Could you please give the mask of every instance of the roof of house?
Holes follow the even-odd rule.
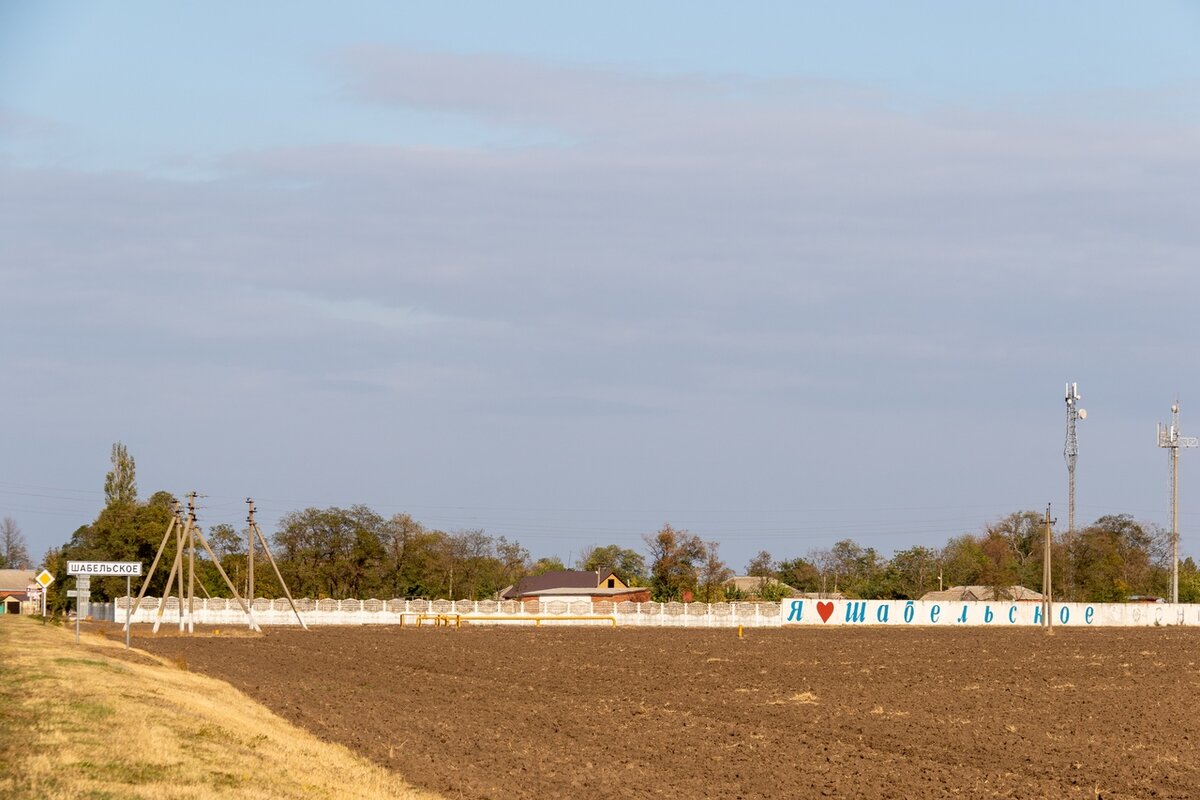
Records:
[[[803,594],[797,589],[772,578],[756,576],[736,576],[725,582],[727,586],[731,584],[738,590],[747,594],[757,595],[762,591],[764,584],[770,581],[784,587],[786,597],[798,597]]]
[[[510,591],[509,596],[534,597],[557,596],[603,597],[618,596],[650,591],[645,587],[610,588],[601,586],[602,587],[562,587],[520,592],[519,595],[513,595]]]
[[[1043,599],[1043,594],[1019,585],[1002,587],[998,597],[994,587],[977,585],[951,587],[945,590],[926,593],[920,599],[924,601],[986,601],[1003,600],[1026,601],[1039,601]]]
[[[565,594],[598,592],[602,582],[613,573],[573,570],[559,570],[523,577],[513,586],[501,594],[505,598],[541,594]],[[589,590],[579,592],[566,590]]]
[[[17,591],[23,591],[30,585],[34,583],[34,579],[37,574],[36,570],[26,570],[4,569],[0,571],[0,590]]]

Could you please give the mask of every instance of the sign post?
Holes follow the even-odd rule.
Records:
[[[79,643],[79,631],[80,619],[87,607],[90,589],[90,580],[92,576],[109,577],[127,577],[127,600],[126,647],[129,648],[130,610],[128,605],[131,586],[130,580],[132,576],[142,576],[142,562],[68,561],[67,573],[76,577],[77,604],[76,609],[76,642]]]
[[[76,643],[79,643],[80,637],[80,629],[81,619],[85,614],[90,597],[90,575],[76,575],[75,585],[76,584],[75,594],[76,602]]]
[[[42,621],[44,626],[46,616],[48,588],[55,580],[53,575],[45,569],[35,577],[35,581],[42,587]]]

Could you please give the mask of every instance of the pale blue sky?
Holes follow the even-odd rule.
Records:
[[[1196,186],[1200,175],[1200,7],[1189,3],[496,4],[138,3],[0,3],[0,368],[11,386],[0,444],[0,512],[17,518],[38,554],[95,516],[110,442],[122,439],[138,460],[141,489],[208,492],[208,522],[239,521],[239,499],[255,494],[267,520],[306,505],[365,503],[447,528],[480,527],[565,558],[594,543],[633,545],[667,519],[715,541],[738,570],[760,548],[788,558],[848,536],[883,550],[941,542],[1019,508],[1065,507],[1061,383],[1078,380],[1091,415],[1080,432],[1079,517],[1125,512],[1166,523],[1166,466],[1152,433],[1177,392],[1200,423],[1192,300],[1199,296]],[[1184,552],[1193,553],[1200,483],[1184,457]]]

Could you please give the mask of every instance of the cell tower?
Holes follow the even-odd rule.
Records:
[[[1178,462],[1180,448],[1193,448],[1200,445],[1200,440],[1196,437],[1185,437],[1180,434],[1180,406],[1178,398],[1171,408],[1172,420],[1169,427],[1159,423],[1157,427],[1157,439],[1159,448],[1168,448],[1169,468],[1169,478],[1171,485],[1171,509],[1170,516],[1172,535],[1172,560],[1171,603],[1178,603],[1179,530],[1178,525]]]
[[[1067,409],[1066,438],[1064,449],[1064,457],[1066,461],[1068,474],[1068,545],[1073,537],[1075,526],[1075,472],[1078,450],[1076,431],[1077,420],[1086,419],[1087,411],[1078,407],[1078,403],[1081,397],[1078,391],[1077,383],[1066,383],[1065,400]]]

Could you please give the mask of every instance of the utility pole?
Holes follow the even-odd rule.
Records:
[[[246,502],[248,506],[248,523],[250,542],[250,558],[253,559],[253,552],[256,538],[261,545],[268,562],[272,568],[282,590],[299,624],[304,630],[308,630],[307,626],[300,614],[288,587],[274,559],[266,538],[262,533],[255,520],[255,505],[252,498],[247,498]],[[250,596],[250,602],[252,607],[254,597]]]
[[[1041,605],[1043,614],[1043,626],[1049,635],[1053,635],[1052,620],[1052,570],[1051,566],[1052,540],[1052,526],[1056,521],[1050,517],[1050,506],[1048,503],[1044,520],[1045,528],[1044,554],[1043,561],[1043,597]]]
[[[1076,420],[1086,419],[1087,414],[1086,410],[1078,408],[1080,398],[1077,383],[1066,383],[1065,400],[1067,409],[1066,430],[1066,439],[1064,449],[1064,457],[1067,465],[1068,477],[1068,516],[1066,577],[1068,600],[1073,593],[1073,573],[1071,566],[1070,552],[1075,528],[1075,473],[1078,450],[1076,431]]]
[[[255,585],[254,570],[256,545],[255,540],[255,506],[252,498],[247,498],[248,511],[247,524],[247,598],[252,605],[255,597]]]
[[[195,505],[196,493],[193,491],[188,494],[188,511],[189,515],[188,526],[190,532],[187,543],[188,549],[188,583],[187,600],[188,604],[187,613],[187,632],[190,634],[194,632],[194,609],[196,522]]]
[[[1179,448],[1196,448],[1200,442],[1197,437],[1185,437],[1181,435],[1179,421],[1180,407],[1178,398],[1171,408],[1172,414],[1172,422],[1168,427],[1160,423],[1157,427],[1158,447],[1168,449],[1169,469],[1169,478],[1171,485],[1171,504],[1170,517],[1172,533],[1172,555],[1171,600],[1173,604],[1178,603],[1179,534],[1178,515],[1178,486]]]

